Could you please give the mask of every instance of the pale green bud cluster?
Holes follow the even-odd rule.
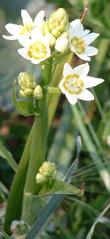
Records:
[[[38,183],[42,183],[46,182],[50,179],[55,179],[56,175],[56,167],[55,163],[51,162],[47,161],[49,162],[45,161],[42,165],[39,170],[39,172],[36,176],[36,182]]]
[[[60,8],[58,10],[52,13],[47,23],[48,25],[49,32],[53,35],[53,37],[57,38],[56,39],[61,36],[62,33],[67,31],[69,22],[68,21],[68,16],[65,10],[66,9]]]
[[[29,74],[25,72],[21,72],[18,77],[19,91],[19,96],[22,97],[27,97],[31,96],[37,99],[37,100],[41,100],[43,97],[43,90],[41,86],[40,85],[36,85],[36,84],[31,74]]]
[[[19,89],[20,87],[19,91],[19,95],[22,97],[32,96],[33,95],[33,91],[35,87],[36,84],[31,74],[29,74],[25,72],[21,72],[19,75],[18,79]]]

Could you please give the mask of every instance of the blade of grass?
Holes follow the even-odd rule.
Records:
[[[17,170],[17,164],[12,155],[7,149],[1,141],[0,142],[0,156],[6,160],[12,169],[16,172]]]
[[[84,144],[86,147],[86,148],[89,152],[90,156],[95,164],[96,164],[96,167],[106,187],[109,192],[110,192],[110,176],[106,168],[105,167],[101,157],[99,156],[99,152],[97,150],[96,146],[93,142],[89,134],[85,125],[84,125],[81,112],[78,110],[78,106],[74,105],[76,106],[72,106],[72,109],[76,124],[77,124],[78,128],[83,140]]]
[[[104,221],[103,217],[106,212],[110,209],[110,204],[108,204],[105,208],[99,215],[94,222],[86,238],[87,239],[91,239],[93,235],[95,228],[97,224],[97,223],[101,222],[99,223],[103,223],[103,219]]]

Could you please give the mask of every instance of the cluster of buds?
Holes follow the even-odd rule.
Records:
[[[49,161],[45,161],[39,169],[39,171],[36,176],[36,181],[38,184],[41,183],[47,182],[47,181],[55,179],[57,173],[56,168],[56,167],[55,163]]]
[[[25,97],[32,96],[33,94],[34,89],[36,85],[36,84],[32,76],[32,75],[29,74],[25,72],[21,72],[18,77],[19,91],[19,96],[21,97]]]
[[[69,24],[68,20],[68,16],[65,10],[61,8],[58,9],[58,10],[52,13],[47,23],[48,25],[49,32],[53,35],[56,39],[61,36],[61,34],[68,30],[68,26]]]
[[[38,100],[42,99],[43,97],[43,91],[41,86],[40,85],[36,85],[36,84],[35,80],[34,80],[32,75],[25,72],[21,72],[23,73],[20,73],[18,78],[19,90],[19,96],[22,97],[33,97],[37,99]]]

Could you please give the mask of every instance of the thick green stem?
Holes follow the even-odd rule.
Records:
[[[25,191],[28,193],[32,193],[33,195],[36,191],[36,181],[35,177],[37,172],[38,172],[39,168],[44,160],[45,160],[46,146],[47,139],[48,125],[48,119],[47,106],[46,99],[43,99],[41,103],[41,116],[39,117],[36,116],[35,119],[33,135],[31,150],[30,159],[27,175],[27,176],[25,187]]]
[[[24,191],[24,195],[22,213],[22,219],[29,223],[30,224],[32,224],[36,217],[36,213],[37,212],[33,211],[33,204],[35,204],[34,196],[37,192],[38,194],[39,187],[40,186],[36,184],[36,173],[38,172],[39,168],[44,160],[45,160],[46,149],[47,141],[48,125],[48,121],[47,102],[45,97],[40,103],[41,115],[40,117],[35,116],[34,126],[32,142],[31,149],[29,164],[27,174],[25,186]],[[37,202],[38,204],[38,199]]]

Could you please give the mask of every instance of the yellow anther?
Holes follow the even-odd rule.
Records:
[[[86,43],[85,43],[84,39],[76,37],[75,37],[71,39],[71,43],[72,45],[75,49],[78,54],[80,54],[84,52],[86,47]]]
[[[33,58],[38,60],[41,59],[45,58],[47,54],[47,50],[45,44],[41,43],[43,42],[38,41],[34,43],[29,46],[28,53],[29,57]]]
[[[83,82],[79,76],[80,75],[74,74],[66,76],[64,82],[64,86],[65,90],[69,92],[71,94],[77,94],[81,93],[84,87],[84,83]]]

